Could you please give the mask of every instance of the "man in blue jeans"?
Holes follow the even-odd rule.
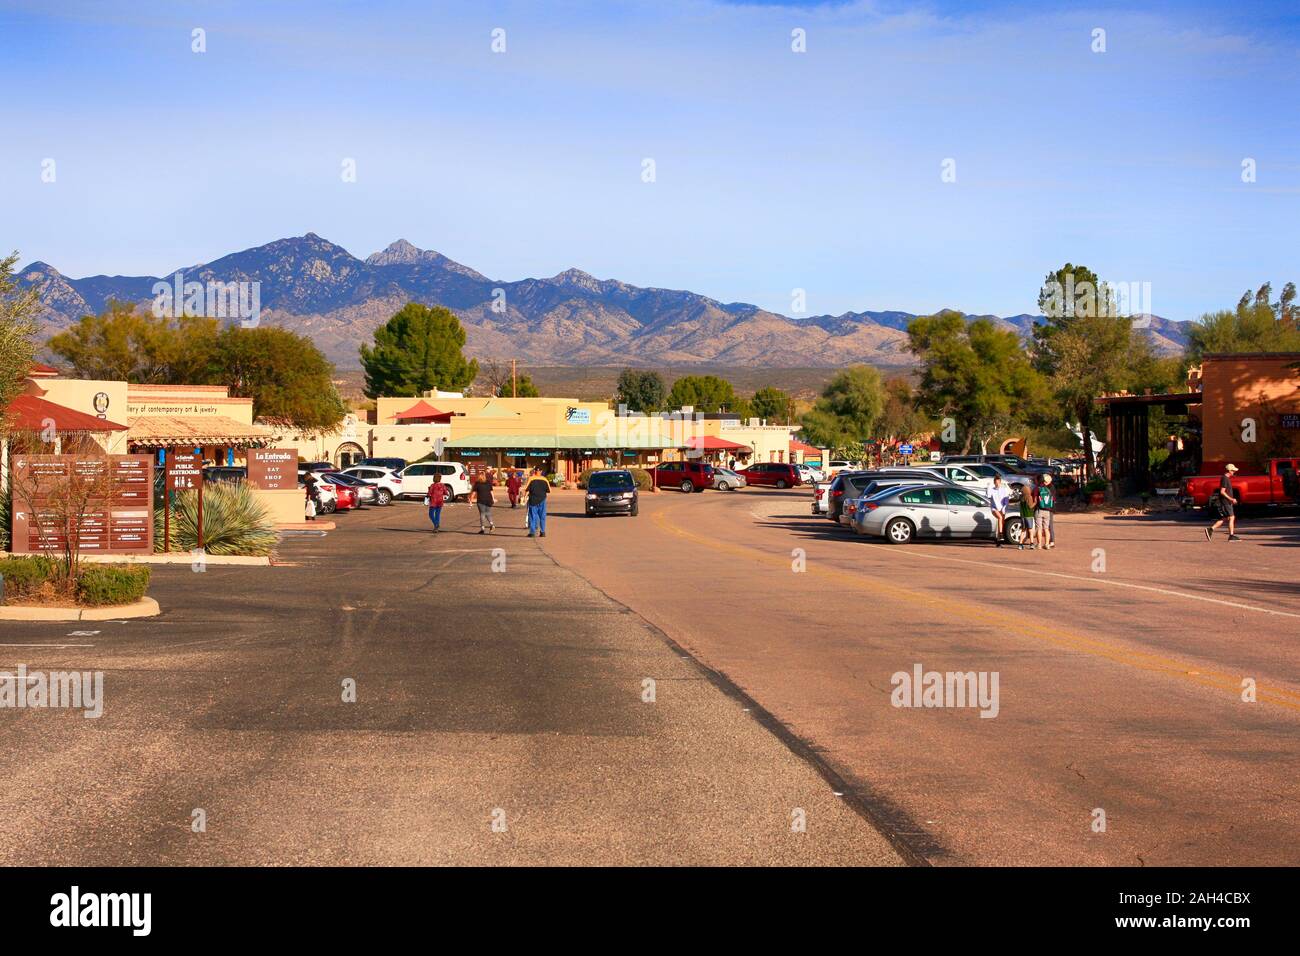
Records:
[[[441,512],[447,496],[447,487],[440,482],[434,482],[429,486],[426,496],[426,504],[428,508],[429,517],[435,533],[440,531]]]
[[[534,537],[537,533],[542,537],[546,537],[546,501],[550,488],[549,482],[542,476],[539,468],[534,468],[531,476],[524,490],[527,502],[528,537]]]

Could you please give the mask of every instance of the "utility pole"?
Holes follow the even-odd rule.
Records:
[[[517,398],[517,386],[516,363],[516,359],[512,358],[511,362],[512,368],[512,391],[511,398]]]

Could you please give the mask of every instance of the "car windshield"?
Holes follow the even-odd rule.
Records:
[[[353,486],[365,485],[365,482],[351,475],[340,474],[336,473],[331,473],[324,476],[332,483]]]
[[[599,472],[592,474],[587,485],[591,489],[630,489],[634,487],[634,482],[629,472]]]

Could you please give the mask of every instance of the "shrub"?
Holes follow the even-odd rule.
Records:
[[[77,599],[79,604],[95,606],[128,604],[140,600],[146,593],[150,580],[150,567],[146,565],[89,565],[82,568],[77,583]]]
[[[9,551],[12,523],[11,519],[12,505],[12,492],[7,483],[5,487],[0,490],[0,550]]]
[[[1088,493],[1103,492],[1107,490],[1109,483],[1104,477],[1098,476],[1093,476],[1084,486],[1084,491]]]
[[[8,557],[0,561],[0,578],[3,578],[6,599],[29,597],[34,595],[56,576],[57,569],[53,560],[43,555]]]
[[[651,474],[644,469],[634,468],[626,468],[632,475],[638,489],[643,490],[649,490],[652,483]],[[586,489],[591,474],[596,470],[610,470],[602,468],[600,469],[586,469],[579,474],[577,481],[577,487]]]
[[[245,483],[213,482],[204,487],[204,547],[206,554],[265,556],[272,552],[277,537],[271,517],[251,487]],[[197,529],[197,491],[185,491],[173,494],[170,527],[171,551],[190,551],[198,546]],[[155,510],[155,552],[164,550],[163,513],[161,506]]]

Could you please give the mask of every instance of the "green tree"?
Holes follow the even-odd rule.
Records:
[[[944,441],[961,440],[963,453],[970,451],[972,442],[978,441],[983,454],[991,440],[1043,412],[1046,389],[1043,376],[1034,369],[1016,333],[995,327],[987,318],[968,323],[961,313],[948,310],[932,316],[917,317],[908,326],[909,348],[921,361],[921,375],[916,398],[917,407],[934,418],[944,419],[941,437]]]
[[[528,374],[519,373],[513,381],[508,380],[500,384],[496,392],[497,397],[517,397],[522,398],[539,397],[541,393]]]
[[[619,375],[615,405],[625,405],[629,411],[645,413],[655,412],[663,408],[666,400],[667,388],[662,376],[656,371],[625,368]]]
[[[749,402],[751,414],[775,424],[789,424],[792,420],[794,403],[790,396],[782,390],[771,386],[766,386],[757,390]]]
[[[903,377],[893,377],[884,382],[884,404],[877,430],[881,438],[887,440],[906,440],[932,429],[930,420],[918,407],[918,397],[908,379]]]
[[[748,404],[739,400],[731,383],[714,375],[689,375],[678,379],[674,382],[667,399],[667,407],[678,408],[685,406],[693,406],[696,412],[710,413],[723,410],[741,413],[748,410]]]
[[[214,347],[220,330],[220,321],[214,318],[192,317],[169,318],[132,304],[111,301],[100,314],[84,316],[66,330],[51,337],[46,345],[51,352],[64,360],[78,377],[89,379],[119,380],[139,384],[203,384],[211,377]]]
[[[863,442],[872,439],[884,409],[885,399],[881,376],[875,368],[863,365],[847,367],[836,374],[826,386],[812,409],[803,415],[801,423],[804,435],[809,442],[819,447],[838,449],[852,448],[856,457],[861,457]]]
[[[1251,353],[1271,353],[1300,351],[1300,330],[1296,327],[1295,284],[1287,283],[1277,303],[1270,303],[1271,284],[1266,283],[1255,293],[1245,292],[1234,310],[1223,310],[1203,315],[1191,325],[1188,335],[1187,356],[1191,363],[1198,363],[1205,354],[1230,352]]]
[[[0,412],[9,406],[10,402],[21,393],[26,377],[30,373],[35,353],[36,314],[39,308],[37,288],[20,289],[14,276],[14,266],[18,259],[18,252],[0,260]]]
[[[221,332],[216,344],[213,371],[207,384],[224,384],[233,396],[253,398],[255,417],[286,422],[305,432],[323,432],[335,427],[348,412],[332,380],[334,368],[309,338],[276,326],[262,326],[247,329],[232,325]]]
[[[1096,413],[1095,400],[1103,394],[1136,385],[1136,370],[1150,366],[1150,340],[1133,328],[1131,319],[1118,314],[1110,288],[1087,267],[1068,264],[1047,276],[1039,294],[1039,304],[1046,321],[1034,327],[1034,363],[1049,379],[1059,405],[1078,423],[1083,434],[1084,455],[1088,471],[1095,467],[1092,448],[1093,422]]]
[[[374,333],[374,346],[361,345],[360,352],[366,383],[365,394],[372,399],[381,396],[417,396],[433,389],[460,390],[470,385],[478,373],[477,360],[466,360],[462,352],[466,339],[466,334],[458,318],[449,310],[440,306],[431,307],[412,302],[407,304]]]

